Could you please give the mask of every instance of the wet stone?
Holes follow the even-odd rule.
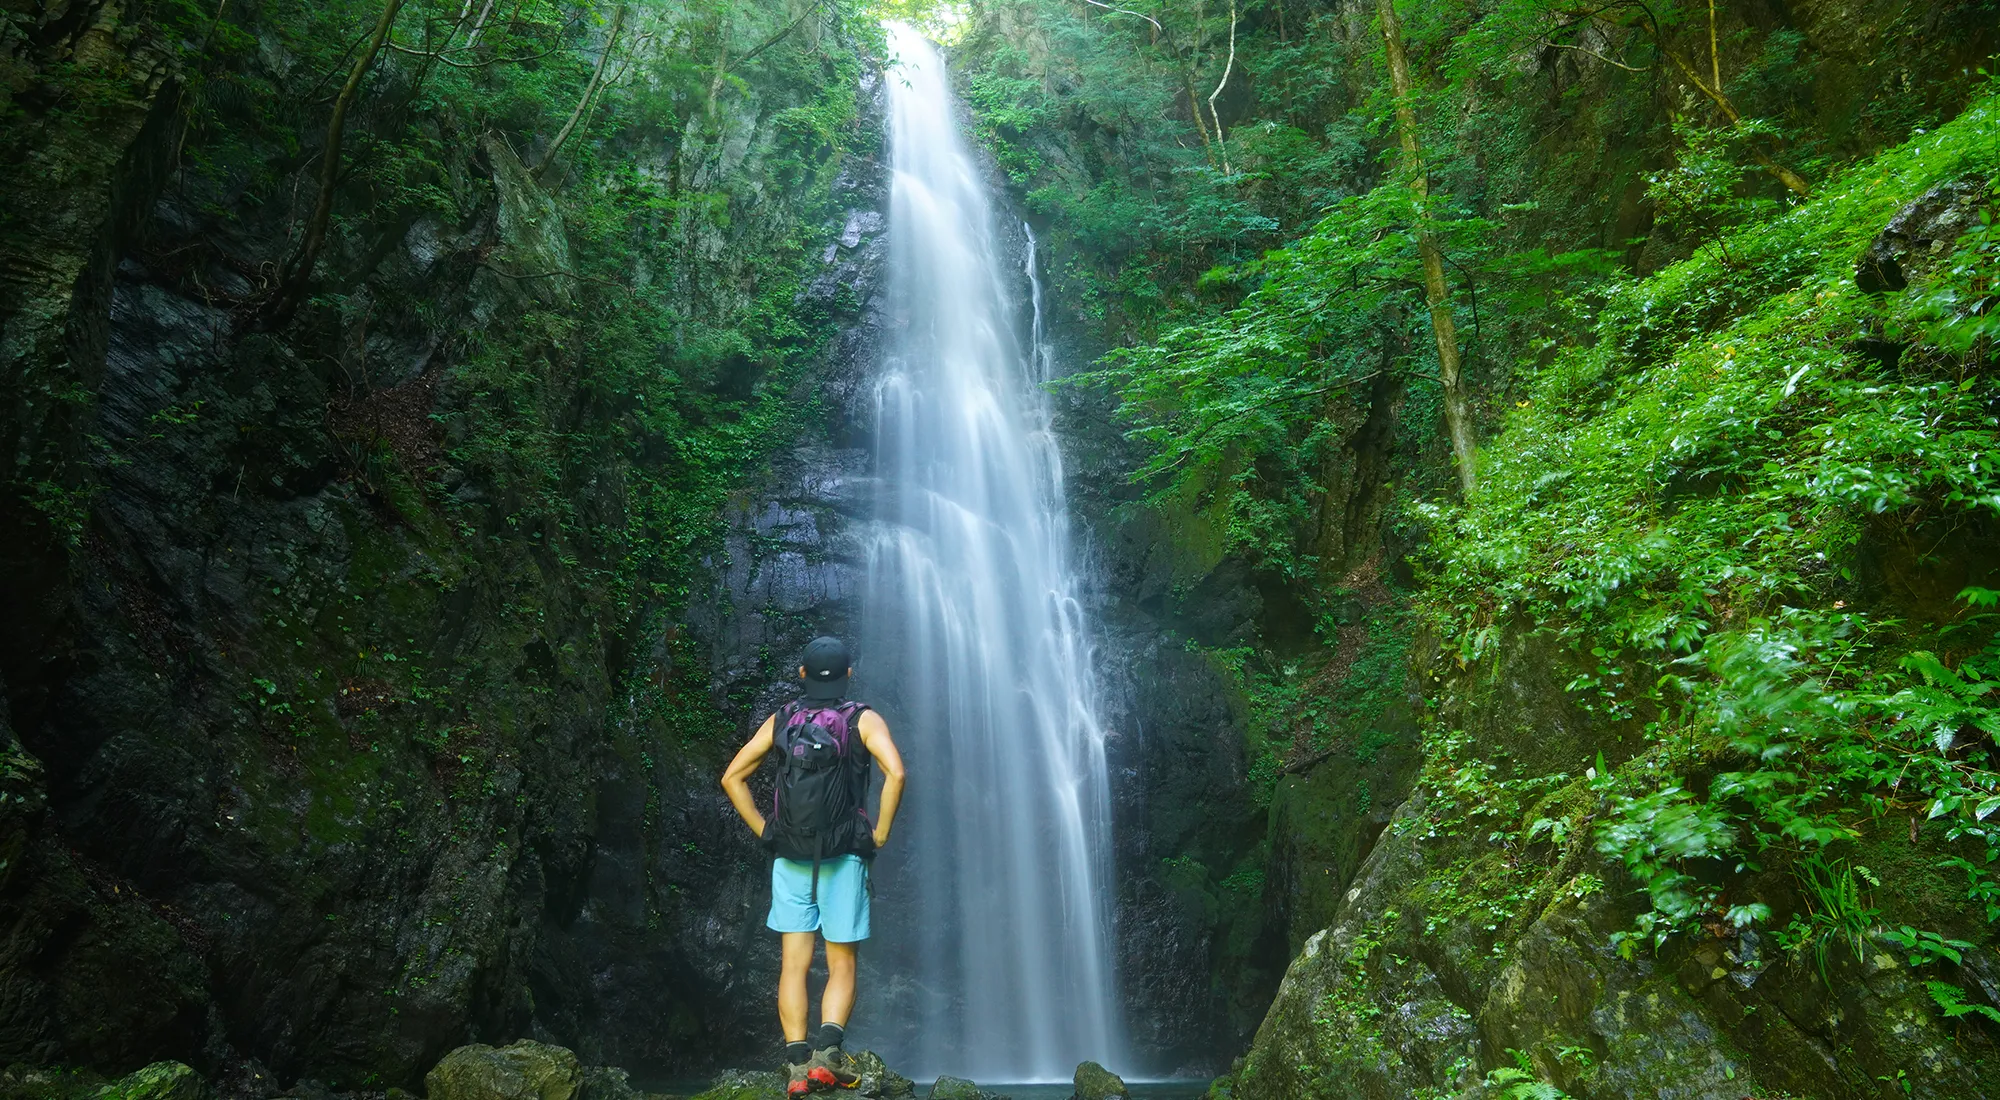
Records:
[[[208,1100],[212,1095],[209,1085],[190,1066],[177,1062],[155,1062],[105,1086],[96,1093],[92,1100]]]
[[[928,1100],[1009,1100],[1009,1098],[980,1089],[978,1085],[969,1080],[950,1076],[940,1076],[932,1086],[927,1095]]]
[[[1073,1100],[1129,1100],[1129,1091],[1121,1078],[1094,1061],[1085,1061],[1077,1066],[1073,1079],[1074,1089]]]
[[[499,1049],[477,1043],[452,1050],[425,1078],[428,1100],[572,1100],[577,1095],[581,1070],[576,1056],[565,1048],[524,1040]]]

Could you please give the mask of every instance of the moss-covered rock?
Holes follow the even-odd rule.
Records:
[[[717,1076],[706,1089],[689,1100],[785,1100],[787,1081],[785,1075],[774,1071],[752,1071],[726,1070]]]
[[[1129,1091],[1122,1078],[1093,1061],[1084,1061],[1076,1067],[1073,1077],[1073,1100],[1129,1100]]]
[[[527,1040],[499,1048],[474,1043],[452,1051],[425,1076],[427,1100],[572,1100],[577,1096],[582,1073],[576,1054],[564,1048]]]
[[[980,1090],[976,1083],[966,1079],[949,1076],[939,1076],[926,1094],[927,1100],[984,1100],[987,1095]]]
[[[914,1082],[889,1068],[879,1056],[870,1051],[842,1051],[838,1056],[837,1068],[856,1077],[855,1087],[840,1094],[860,1100],[914,1100],[917,1094]],[[725,1070],[713,1080],[709,1087],[689,1100],[785,1100],[787,1080],[784,1074],[776,1072]]]
[[[621,1067],[588,1066],[582,1069],[579,1075],[575,1100],[642,1100],[643,1094],[631,1084],[629,1073]]]
[[[94,1100],[210,1100],[213,1094],[208,1082],[189,1066],[178,1062],[156,1062],[106,1085],[94,1094]]]

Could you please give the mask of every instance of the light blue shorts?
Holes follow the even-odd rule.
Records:
[[[870,932],[869,868],[859,855],[847,854],[819,861],[817,901],[813,901],[813,863],[778,858],[772,862],[772,903],[766,926],[779,933],[818,932],[829,942],[850,943],[868,939]]]

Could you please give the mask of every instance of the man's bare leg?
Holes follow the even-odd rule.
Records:
[[[855,1000],[857,944],[826,941],[825,948],[828,971],[828,980],[823,993],[821,1005],[821,1021],[845,1027]]]
[[[817,936],[814,932],[782,933],[781,973],[778,990],[778,1012],[785,1039],[788,1043],[805,1041],[807,1030],[808,993],[807,982]],[[853,983],[851,946],[849,952],[848,1003],[851,1007]],[[834,945],[829,944],[829,956]]]

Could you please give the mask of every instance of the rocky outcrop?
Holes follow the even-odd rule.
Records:
[[[748,406],[758,363],[674,346],[608,350],[593,343],[585,257],[560,171],[537,180],[498,131],[440,138],[434,208],[334,235],[312,302],[287,326],[259,314],[259,281],[288,249],[286,212],[238,179],[203,174],[202,142],[227,131],[310,196],[315,170],[262,142],[261,117],[231,117],[177,147],[174,62],[118,4],[72,4],[7,16],[6,230],[0,265],[0,451],[0,617],[0,790],[0,1062],[83,1064],[118,1073],[170,1056],[265,1095],[291,1081],[408,1086],[452,1047],[535,1036],[650,1073],[698,1070],[765,1051],[776,948],[758,933],[756,854],[713,782],[751,703],[737,667],[714,678],[680,611],[688,576],[612,555],[642,512],[693,497],[655,484],[707,426]],[[624,156],[647,177],[698,186],[736,218],[679,222],[698,249],[647,216],[619,225],[642,276],[696,281],[707,322],[734,318],[759,278],[827,287],[799,329],[830,377],[855,353],[839,333],[869,296],[868,235],[848,226],[877,219],[879,110],[865,88],[851,128],[804,153],[779,145],[798,90],[754,73],[718,107],[686,178],[654,129]],[[277,48],[229,55],[240,77],[303,99],[322,74]],[[795,613],[786,561],[747,581],[730,614]],[[369,108],[350,121],[350,148],[377,149],[399,116]],[[779,264],[752,272],[770,237],[831,242]],[[853,42],[816,32],[813,49],[866,72]],[[691,378],[678,408],[642,381],[675,370]],[[782,645],[782,631],[738,632],[729,645]],[[813,371],[790,376],[802,403],[818,396]],[[267,105],[226,98],[203,102],[249,115]],[[787,449],[755,439],[744,466]],[[618,1083],[584,1077],[589,1100]]]
[[[1961,235],[1981,224],[1981,213],[1993,217],[1994,193],[1992,182],[1982,176],[1962,179],[1939,185],[1899,212],[1872,241],[1856,265],[1856,284],[1870,294],[1900,291],[1929,274],[1947,256]]]

